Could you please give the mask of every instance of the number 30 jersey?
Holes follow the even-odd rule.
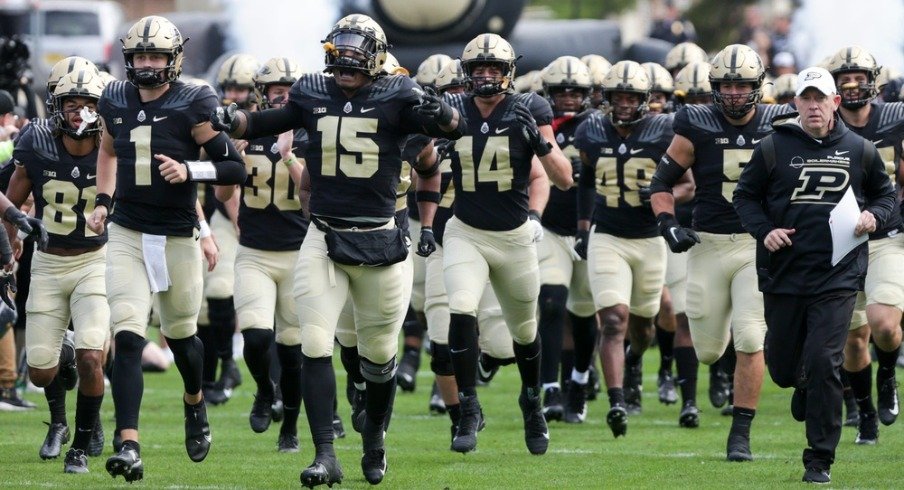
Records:
[[[136,88],[130,82],[114,81],[107,85],[99,102],[98,111],[104,120],[106,130],[113,136],[117,163],[115,205],[111,218],[114,223],[144,233],[173,236],[191,236],[198,219],[195,210],[196,184],[192,182],[170,184],[161,176],[158,168],[161,163],[154,155],[163,154],[179,162],[199,159],[200,147],[191,134],[195,125],[209,120],[209,115],[218,105],[217,99],[210,87],[174,81],[165,93],[156,100],[143,103]]]
[[[676,113],[673,128],[675,133],[689,139],[694,145],[695,161],[692,170],[696,186],[696,204],[693,214],[693,226],[695,230],[721,234],[746,233],[732,205],[733,193],[742,169],[750,159],[755,146],[767,135],[773,131],[771,124],[773,118],[780,114],[791,112],[790,106],[757,104],[753,118],[744,126],[734,126],[729,123],[719,108],[714,105],[686,105]]]
[[[466,224],[479,229],[494,231],[504,231],[514,229],[524,224],[528,217],[528,189],[531,164],[534,153],[522,133],[522,128],[513,111],[514,103],[521,103],[528,107],[538,126],[550,125],[553,115],[549,102],[533,93],[527,94],[507,95],[486,119],[482,116],[472,95],[454,95],[452,105],[465,115],[468,121],[469,134],[457,141],[454,150],[450,155],[455,192],[454,215]]]
[[[649,238],[658,236],[657,224],[652,212],[641,200],[639,188],[649,186],[659,160],[667,148],[673,136],[671,128],[672,115],[654,115],[640,119],[626,138],[621,137],[606,114],[596,113],[578,127],[574,144],[584,155],[588,164],[582,167],[582,182],[595,182],[596,194],[593,218],[596,232],[624,238]]]

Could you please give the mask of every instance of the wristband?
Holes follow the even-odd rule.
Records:
[[[188,176],[188,180],[194,182],[213,182],[217,180],[217,170],[213,163],[209,161],[186,161],[185,164],[187,168]]]
[[[539,222],[541,221],[541,215],[538,211],[534,210],[529,210],[528,215],[529,213],[529,218],[535,220]]]
[[[203,239],[204,238],[210,237],[212,233],[210,228],[206,220],[199,220],[199,226],[200,230],[199,237]]]
[[[421,232],[428,232],[432,234],[433,234],[433,231],[432,226],[422,226],[421,228]]]
[[[537,145],[533,148],[535,153],[537,157],[544,157],[548,155],[552,152],[552,148],[553,148],[552,144],[547,141],[541,137],[542,141],[537,148]]]
[[[108,208],[108,213],[112,206],[112,197],[108,194],[104,193],[100,193],[96,195],[94,203],[96,209],[99,205]]]
[[[442,196],[440,192],[430,191],[415,191],[416,202],[431,202],[439,204]]]
[[[298,161],[296,156],[294,154],[290,154],[290,155],[282,160],[282,163],[286,165],[287,167],[291,167],[292,165]]]

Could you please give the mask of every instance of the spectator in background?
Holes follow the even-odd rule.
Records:
[[[773,59],[781,52],[791,52],[790,38],[791,28],[791,17],[786,13],[779,13],[772,20],[771,45],[771,50],[770,54]]]
[[[13,144],[12,140],[20,129],[15,125],[17,118],[14,111],[15,107],[14,101],[10,93],[4,90],[0,90],[0,164],[5,163],[12,156],[13,148]]]
[[[676,44],[684,42],[695,42],[697,39],[696,31],[692,23],[688,20],[683,18],[682,13],[673,0],[666,0],[664,7],[664,12],[658,19],[654,21],[649,37],[664,40]]]
[[[772,58],[772,62],[769,68],[773,76],[776,77],[787,74],[797,74],[796,64],[794,55],[786,51],[779,51]]]

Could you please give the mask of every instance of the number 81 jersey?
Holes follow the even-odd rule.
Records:
[[[671,128],[672,115],[654,115],[646,117],[637,122],[626,139],[621,137],[606,114],[596,113],[578,127],[573,145],[583,153],[582,180],[592,177],[596,190],[596,195],[593,216],[596,231],[624,238],[649,238],[658,236],[657,224],[651,210],[642,203],[639,188],[649,186],[659,160],[667,148],[673,136]]]

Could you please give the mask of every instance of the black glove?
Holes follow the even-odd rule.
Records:
[[[432,227],[426,226],[422,226],[420,233],[420,237],[416,252],[418,256],[427,257],[435,251],[437,247]]]
[[[210,114],[210,119],[213,129],[231,134],[238,128],[239,122],[236,114],[238,110],[237,104],[233,103],[226,107],[218,107]]]
[[[447,158],[452,151],[454,151],[456,142],[455,140],[438,139],[434,141],[434,146],[437,152],[437,164],[441,163],[441,162]]]
[[[48,245],[49,238],[46,229],[41,220],[28,216],[13,206],[9,206],[4,214],[4,218],[28,236],[33,238],[36,242],[40,251],[45,251]]]
[[[672,252],[677,253],[681,253],[688,250],[697,243],[700,243],[700,238],[693,230],[680,226],[674,215],[663,212],[658,215],[657,218],[660,234],[665,238]]]
[[[547,155],[552,151],[552,145],[546,141],[540,132],[536,122],[529,110],[523,103],[516,103],[513,109],[516,119],[522,126],[522,133],[534,152],[539,158]]]
[[[581,259],[586,260],[587,258],[588,247],[590,231],[588,230],[577,230],[575,238],[576,238],[574,248],[575,251]]]
[[[642,186],[638,188],[638,192],[642,205],[646,208],[651,208],[651,198],[652,194],[651,190],[649,186]]]
[[[439,96],[437,96],[433,89],[428,87],[420,97],[420,103],[414,107],[418,114],[425,117],[440,126],[448,126],[451,122],[454,116],[453,108]]]

